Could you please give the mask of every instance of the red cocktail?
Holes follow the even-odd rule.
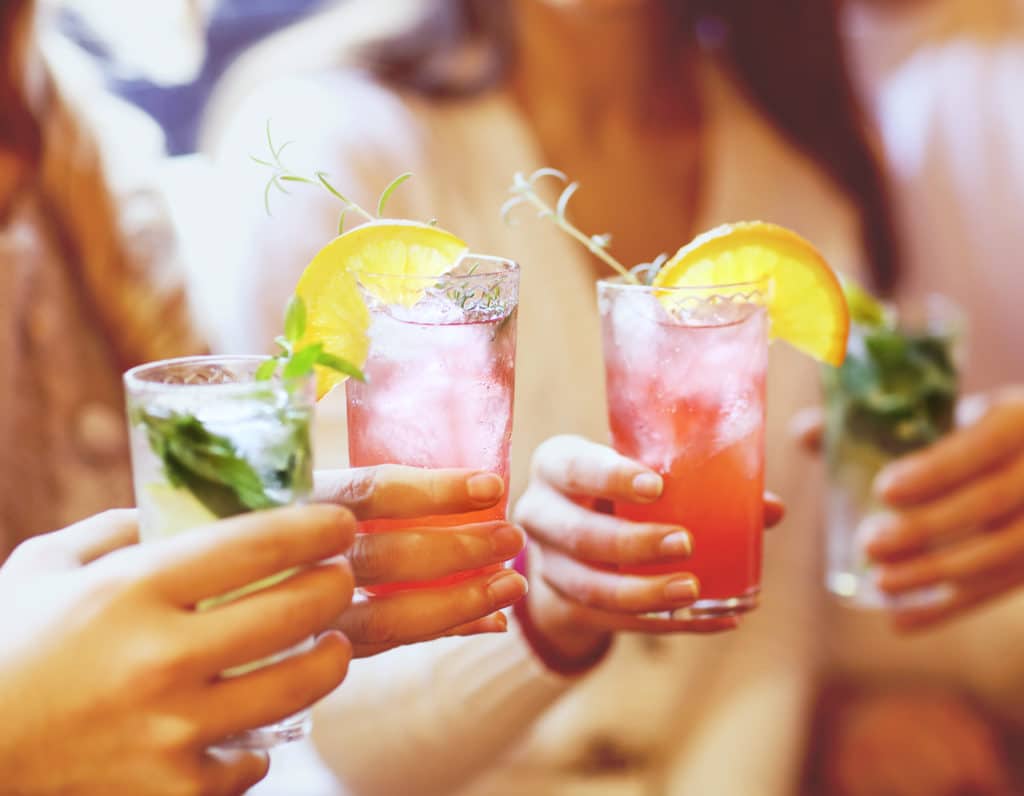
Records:
[[[678,524],[692,532],[695,552],[688,561],[631,569],[640,572],[690,571],[700,580],[700,599],[689,611],[694,617],[727,616],[754,609],[759,596],[763,527],[765,387],[768,319],[758,284],[707,288],[653,288],[610,280],[599,283],[610,424],[613,445],[619,452],[650,467],[664,477],[664,494],[651,505],[616,503],[615,514],[637,521]]]

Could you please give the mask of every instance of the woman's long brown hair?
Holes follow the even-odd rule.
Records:
[[[680,20],[680,37],[691,36],[698,26],[712,26],[721,33],[719,49],[746,92],[789,141],[811,158],[859,208],[863,242],[876,291],[890,294],[899,276],[898,250],[885,178],[868,140],[865,120],[849,78],[838,28],[838,0],[688,0]],[[437,12],[424,18],[423,25],[397,39],[375,45],[367,55],[372,69],[382,78],[440,98],[471,94],[496,80],[513,55],[509,0],[437,0]],[[436,68],[445,53],[472,39],[491,43],[494,61],[467,80],[454,80],[442,69]]]
[[[40,161],[42,150],[42,136],[40,126],[29,106],[24,89],[25,68],[24,57],[28,44],[23,38],[31,35],[31,16],[34,5],[30,0],[0,0],[0,149],[26,167],[26,173],[34,172]],[[0,222],[6,214],[5,204],[11,197],[0,197]]]

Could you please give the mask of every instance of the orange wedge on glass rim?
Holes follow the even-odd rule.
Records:
[[[780,226],[763,222],[741,222],[721,226],[704,233],[682,248],[661,268],[652,283],[656,287],[703,287],[756,282],[764,285],[772,337],[783,340],[819,361],[838,366],[845,358],[849,325],[848,305],[836,275],[815,247],[797,233]]]
[[[467,244],[447,231],[428,224],[413,221],[384,219],[365,223],[338,236],[319,251],[302,273],[294,292],[304,300],[307,312],[306,333],[299,346],[315,341],[323,343],[325,351],[362,367],[368,355],[370,316],[359,285],[382,301],[410,306],[417,302],[432,279],[450,271],[468,249]],[[321,398],[347,377],[330,369],[317,366],[317,393]]]

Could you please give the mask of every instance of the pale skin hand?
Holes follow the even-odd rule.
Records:
[[[897,628],[911,630],[926,628],[1005,595],[1024,585],[1024,388],[1007,388],[987,400],[976,397],[964,401],[959,416],[963,426],[931,447],[905,457],[882,470],[875,482],[876,493],[890,508],[889,514],[871,523],[864,531],[866,552],[879,566],[879,587],[894,597],[922,588],[943,586],[940,598],[925,607],[894,607],[893,620]],[[814,448],[820,441],[820,422],[816,431],[812,414],[804,415],[797,433],[806,445]]]
[[[417,527],[416,518],[478,511],[494,506],[504,494],[504,483],[498,475],[463,469],[422,469],[395,465],[317,472],[315,495],[318,500],[340,504],[350,509],[359,520],[408,519],[406,529],[357,535],[348,557],[358,586],[429,581],[493,565],[516,557],[526,541],[522,530],[506,522],[488,522],[446,527]],[[473,577],[447,586],[412,589],[384,595],[361,595],[338,620],[338,626],[352,642],[356,657],[365,657],[398,646],[447,636],[506,631],[506,620],[500,611],[522,598],[527,590],[526,580],[513,571],[503,570]]]
[[[899,611],[894,620],[903,630],[930,626],[1024,586],[1024,389],[1001,392],[978,421],[958,430],[924,451],[913,454],[885,468],[876,479],[876,491],[893,513],[874,525],[865,546],[869,556],[880,564],[879,585],[887,594],[900,595],[916,589],[942,584],[947,587],[945,599],[937,605]]]
[[[631,522],[585,507],[595,499],[651,503],[662,493],[660,476],[606,447],[579,437],[561,436],[546,440],[534,454],[531,482],[516,507],[515,516],[532,540],[530,610],[536,626],[567,659],[584,658],[617,631],[652,633],[712,633],[737,627],[736,619],[694,621],[645,617],[644,613],[673,611],[691,605],[699,597],[699,583],[683,569],[694,543],[686,529],[671,525]],[[678,561],[681,571],[662,575],[625,575],[592,566],[629,565]],[[773,526],[781,519],[783,509],[777,498],[766,498],[766,523]]]
[[[115,793],[217,796],[242,793],[266,775],[267,758],[258,752],[212,753],[205,749],[238,732],[280,720],[314,703],[342,682],[352,654],[347,640],[335,630],[321,636],[312,650],[236,678],[220,679],[219,672],[288,648],[328,627],[352,600],[353,578],[346,562],[316,563],[341,553],[352,542],[355,524],[350,512],[331,506],[310,506],[243,515],[150,545],[138,546],[135,511],[112,511],[20,545],[0,570],[0,712],[7,718],[0,739],[0,766],[5,794],[108,796]],[[280,584],[202,613],[192,609],[199,600],[219,595],[294,566],[303,570]]]

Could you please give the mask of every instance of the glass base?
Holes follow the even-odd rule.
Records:
[[[884,610],[903,611],[933,607],[947,601],[952,596],[952,588],[945,583],[923,588],[897,596],[886,595],[877,587],[872,571],[860,574],[833,571],[826,574],[826,586],[829,592],[838,598],[847,607],[865,610],[878,611]]]
[[[281,722],[241,733],[225,740],[215,747],[221,749],[268,750],[278,746],[300,740],[308,736],[312,727],[312,713],[309,709],[288,718]]]
[[[742,615],[755,609],[759,606],[760,588],[756,587],[743,595],[730,598],[723,598],[703,599],[686,608],[678,609],[672,611],[654,612],[645,615],[646,618],[656,619],[683,620],[705,620],[727,618]]]
[[[759,606],[760,588],[756,588],[743,595],[735,597],[719,599],[702,599],[685,609],[673,612],[674,618],[684,618],[697,620],[706,619],[728,618],[741,615],[753,610]]]

